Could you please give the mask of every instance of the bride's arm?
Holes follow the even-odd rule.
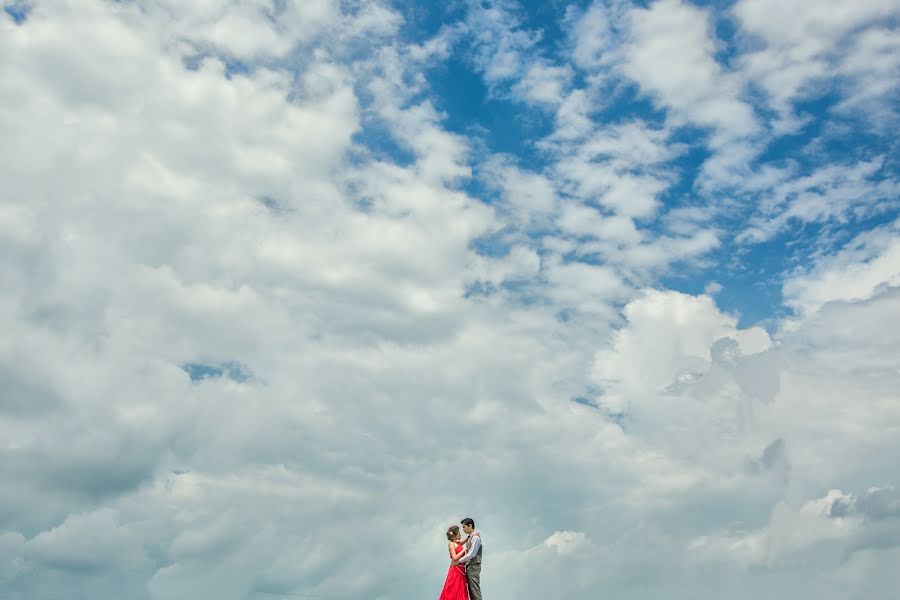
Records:
[[[456,561],[464,555],[466,551],[465,546],[462,546],[459,553],[454,552],[454,546],[453,542],[448,543],[448,547],[452,561]]]

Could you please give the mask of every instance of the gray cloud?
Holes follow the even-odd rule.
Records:
[[[900,517],[900,493],[891,485],[886,487],[874,487],[867,490],[866,493],[857,500],[856,505],[859,511],[866,515],[876,519],[881,519],[895,517]]]

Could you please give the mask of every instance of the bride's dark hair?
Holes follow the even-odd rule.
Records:
[[[459,532],[459,527],[455,525],[453,525],[448,529],[446,533],[447,537],[448,540],[452,541],[456,536]]]

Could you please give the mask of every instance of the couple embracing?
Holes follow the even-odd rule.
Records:
[[[462,530],[466,535],[466,539],[461,539],[460,526],[454,525],[450,526],[447,531],[448,547],[451,563],[439,600],[482,600],[480,585],[480,576],[483,550],[480,533],[475,530],[474,519],[466,518],[461,520]]]

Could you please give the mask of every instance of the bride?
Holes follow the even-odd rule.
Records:
[[[461,564],[451,564],[439,600],[468,600],[468,595],[467,582],[465,572],[465,566]],[[451,561],[455,561],[465,555],[465,547],[460,541],[460,528],[456,524],[447,529],[446,533],[448,541],[448,549]]]

